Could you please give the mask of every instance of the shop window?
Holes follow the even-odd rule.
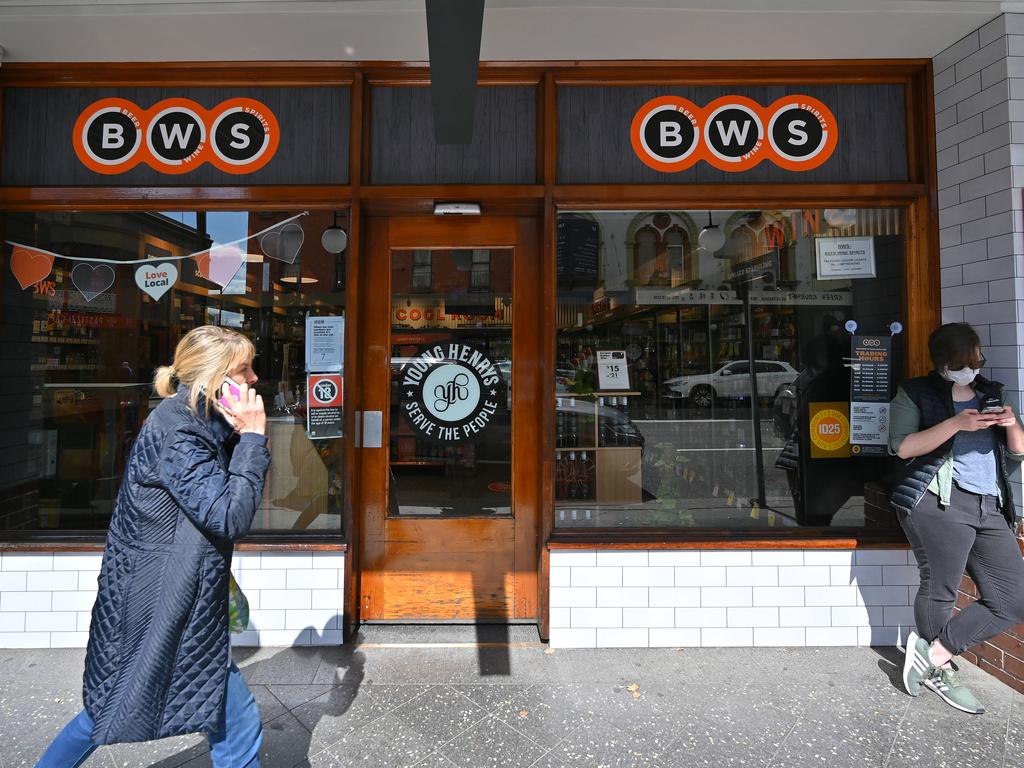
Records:
[[[348,212],[187,212],[57,213],[11,213],[1,216],[3,289],[0,335],[0,406],[6,414],[0,425],[0,533],[66,530],[103,532],[109,522],[132,443],[149,413],[160,403],[150,385],[156,367],[170,363],[180,336],[201,324],[215,324],[239,330],[252,340],[257,350],[254,366],[267,410],[272,462],[263,500],[253,524],[253,531],[341,533],[342,440],[306,431],[306,315],[345,316],[345,251],[325,251],[321,235],[332,226],[348,230]],[[10,241],[29,248],[16,257]]]
[[[883,445],[864,441],[850,426],[852,337],[846,325],[855,320],[858,334],[876,335],[891,345],[888,380],[872,395],[886,402],[904,375],[902,336],[891,337],[890,325],[902,317],[905,248],[902,209],[767,210],[698,211],[560,213],[559,217],[555,445],[555,523],[556,527],[730,529],[895,527],[885,499],[888,462]],[[583,286],[568,267],[598,253],[600,284]],[[704,222],[722,229],[725,244],[715,252],[698,246]],[[586,229],[587,238],[560,235]]]

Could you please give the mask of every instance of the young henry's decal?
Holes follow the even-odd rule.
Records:
[[[419,437],[438,444],[455,444],[476,441],[484,437],[498,412],[506,406],[506,385],[498,368],[483,352],[466,344],[450,343],[437,345],[424,351],[402,368],[399,378],[400,408],[402,415]]]
[[[634,116],[631,127],[631,144],[639,159],[654,170],[671,173],[685,170],[702,160],[723,171],[737,172],[747,170],[766,159],[789,171],[806,171],[820,166],[831,156],[837,146],[838,134],[835,117],[827,106],[818,100],[804,95],[793,95],[777,100],[766,108],[742,96],[725,96],[714,100],[702,108],[684,98],[672,96],[658,97],[644,104]]]
[[[279,144],[280,132],[276,118],[269,108],[260,102],[249,98],[230,99],[209,110],[188,99],[164,99],[145,111],[127,99],[111,98],[94,102],[79,115],[74,128],[73,143],[76,154],[83,164],[95,172],[107,175],[124,173],[142,162],[163,174],[185,174],[207,161],[228,174],[247,174],[262,168],[273,156]]]

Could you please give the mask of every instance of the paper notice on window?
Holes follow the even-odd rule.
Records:
[[[336,316],[308,316],[306,320],[306,337],[305,341],[306,369],[309,372],[343,371],[344,339],[344,317]]]
[[[613,351],[597,351],[599,390],[629,390],[628,369],[625,350],[615,350]]]
[[[837,238],[817,237],[815,241],[817,261],[817,276],[819,280],[859,278],[876,277],[874,246],[874,237],[857,237]]]

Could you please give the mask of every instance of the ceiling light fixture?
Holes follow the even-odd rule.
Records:
[[[701,248],[712,253],[716,252],[724,246],[726,239],[724,232],[718,226],[712,222],[712,215],[710,209],[708,212],[708,224],[702,228],[698,236],[698,243]]]
[[[481,207],[478,203],[462,202],[450,202],[448,203],[435,203],[433,210],[434,215],[444,216],[455,215],[481,215]]]

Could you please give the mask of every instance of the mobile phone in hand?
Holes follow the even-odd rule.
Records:
[[[228,386],[230,394],[236,401],[240,400],[241,391],[232,379],[225,378],[223,384]],[[218,400],[223,407],[230,408],[232,404],[226,397],[222,396]]]
[[[983,414],[1000,413],[1003,409],[1003,404],[1001,400],[998,396],[993,396],[989,395],[982,398],[981,406],[979,412]]]

